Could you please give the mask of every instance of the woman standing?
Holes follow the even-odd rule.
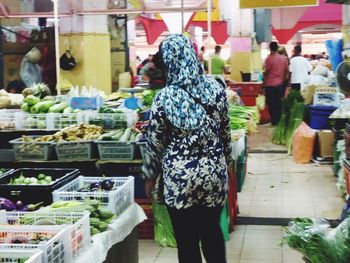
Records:
[[[176,34],[168,37],[161,43],[159,50],[167,71],[166,87],[159,92],[153,103],[148,136],[148,148],[143,169],[148,179],[146,183],[146,192],[150,196],[157,177],[161,176],[164,182],[164,198],[173,226],[178,248],[179,263],[201,263],[200,242],[207,263],[225,263],[225,246],[220,226],[220,215],[226,198],[227,188],[227,174],[233,175],[231,155],[229,122],[227,101],[225,92],[217,81],[204,75],[203,69],[196,55],[192,44],[189,39],[182,35]]]

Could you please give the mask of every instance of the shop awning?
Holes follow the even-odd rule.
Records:
[[[309,7],[294,26],[290,28],[284,29],[279,29],[273,28],[273,33],[279,42],[281,44],[285,44],[299,31],[305,28],[310,27],[317,25],[329,24],[334,25],[342,25],[342,6],[340,5],[330,4],[326,3],[326,0],[320,0],[320,5],[315,7]]]

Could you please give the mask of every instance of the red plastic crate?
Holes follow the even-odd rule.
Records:
[[[235,83],[230,85],[230,87],[234,90],[240,89],[241,95],[242,96],[248,96],[257,97],[259,94],[261,90],[262,84],[260,83]]]
[[[135,202],[140,205],[143,209],[148,219],[144,221],[140,224],[138,226],[138,238],[141,239],[154,239],[154,219],[152,209],[152,204],[151,200],[147,199],[136,199]]]
[[[343,164],[344,170],[344,175],[346,182],[347,193],[350,195],[350,165],[348,160],[344,160],[344,166]]]

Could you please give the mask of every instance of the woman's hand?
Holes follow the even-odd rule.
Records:
[[[145,186],[145,192],[148,198],[151,198],[149,199],[153,200],[152,191],[154,188],[156,181],[157,180],[151,179],[146,179]]]

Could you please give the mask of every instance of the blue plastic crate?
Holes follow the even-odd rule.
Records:
[[[314,106],[309,106],[310,112],[310,121],[309,126],[313,129],[330,129],[330,126],[328,118],[337,108],[332,106],[316,106],[312,105]]]

